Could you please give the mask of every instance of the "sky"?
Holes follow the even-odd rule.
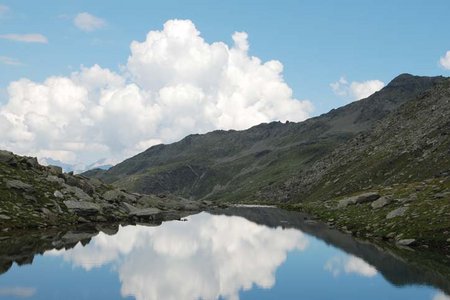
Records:
[[[276,121],[300,121],[365,97],[380,89],[400,73],[431,76],[450,76],[449,1],[368,1],[355,0],[331,1],[125,1],[52,1],[0,0],[0,147],[24,155],[37,156],[43,162],[48,158],[82,166],[103,159],[113,164],[136,154],[155,144],[174,142],[191,133],[203,133],[217,129],[244,129],[263,122]]]

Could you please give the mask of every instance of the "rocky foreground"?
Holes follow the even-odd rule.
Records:
[[[156,222],[168,219],[177,219],[187,214],[204,209],[207,203],[191,201],[178,197],[166,194],[154,195],[145,195],[137,193],[130,193],[103,183],[99,180],[69,173],[63,173],[61,167],[40,165],[36,158],[19,156],[7,151],[0,150],[0,230],[4,231],[23,228],[39,228],[87,223],[124,222],[128,223],[139,222]]]

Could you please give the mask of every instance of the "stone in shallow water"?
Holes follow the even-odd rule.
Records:
[[[80,215],[92,215],[96,214],[100,212],[100,206],[95,203],[92,202],[80,201],[66,200],[68,201],[64,201],[64,203],[69,210],[71,210]]]

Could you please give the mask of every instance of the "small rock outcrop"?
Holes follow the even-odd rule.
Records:
[[[374,192],[368,192],[351,197],[343,199],[338,202],[338,208],[344,208],[348,206],[348,205],[352,205],[356,204],[363,203],[371,202],[376,200],[381,197],[378,193]]]
[[[397,217],[403,216],[406,212],[408,209],[408,207],[400,207],[392,211],[387,214],[386,219],[391,219]]]

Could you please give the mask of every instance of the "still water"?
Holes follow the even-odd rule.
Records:
[[[414,264],[370,244],[357,242],[349,236],[327,228],[322,224],[305,220],[302,215],[271,208],[237,208],[223,212],[209,213],[204,212],[187,217],[185,221],[169,221],[157,226],[132,225],[119,227],[114,230],[104,229],[57,233],[42,233],[29,237],[1,238],[0,262],[2,266],[0,278],[0,299],[218,299],[420,299],[441,300],[450,299],[444,291],[448,292],[450,283],[445,275],[433,269]]]

